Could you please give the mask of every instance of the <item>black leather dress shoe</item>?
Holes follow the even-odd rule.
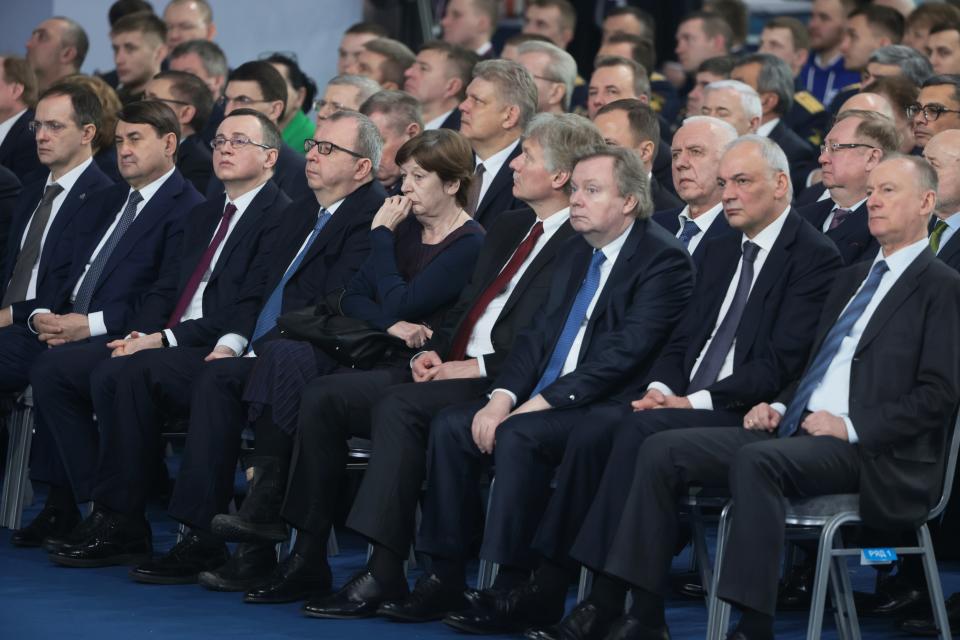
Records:
[[[377,614],[392,620],[402,622],[427,622],[441,619],[451,612],[460,611],[467,608],[468,604],[462,592],[456,588],[450,588],[441,581],[435,574],[421,576],[417,581],[413,592],[404,599],[385,602],[378,608]]]
[[[74,544],[63,544],[57,552],[49,554],[50,559],[55,563],[66,566],[88,568],[110,566],[146,561],[152,552],[152,538],[149,524],[143,519],[107,513],[101,524],[85,539]]]
[[[211,590],[233,592],[247,591],[264,583],[269,577],[277,566],[276,552],[273,544],[265,544],[240,543],[225,564],[213,570],[199,572],[198,583]]]
[[[901,621],[897,626],[899,630],[905,633],[918,636],[930,636],[934,637],[940,635],[932,615],[928,617],[914,618]],[[949,624],[953,635],[960,634],[960,593],[955,593],[946,599],[945,603],[947,611]]]
[[[52,536],[62,536],[70,532],[80,521],[80,515],[78,510],[67,511],[52,507],[44,507],[30,524],[14,532],[10,539],[12,545],[22,547],[40,547],[45,538]]]
[[[685,598],[700,600],[707,598],[707,592],[703,585],[698,582],[689,582],[678,586],[676,592],[681,596]]]
[[[574,607],[558,624],[548,628],[530,628],[523,635],[529,640],[601,640],[606,637],[612,623],[616,620],[616,616],[605,615],[604,611],[589,601],[583,601]]]
[[[409,594],[409,589],[405,580],[397,585],[384,585],[366,569],[352,577],[339,591],[328,596],[312,600],[306,603],[303,609],[305,615],[312,617],[336,619],[351,619],[369,617],[375,615],[380,605],[386,602],[402,600]]]
[[[76,544],[81,542],[88,537],[98,528],[102,525],[106,518],[106,514],[103,510],[95,509],[89,516],[81,521],[68,533],[54,536],[49,536],[44,539],[42,545],[43,549],[49,553],[54,553],[58,551],[66,544]]]
[[[262,583],[246,592],[243,602],[255,604],[276,604],[293,602],[331,591],[332,576],[325,560],[317,561],[311,560],[295,551],[275,567],[269,577]]]
[[[915,617],[931,615],[929,596],[923,584],[915,584],[913,580],[900,577],[895,577],[887,581],[875,594],[855,592],[855,604],[860,615],[870,617]]]
[[[129,574],[134,581],[151,584],[189,584],[197,582],[199,571],[220,567],[228,560],[228,553],[225,543],[212,540],[191,532],[165,554],[156,559],[134,567]]]
[[[558,599],[547,593],[538,583],[531,581],[522,584],[498,596],[494,596],[489,603],[473,610],[450,614],[443,619],[444,623],[460,631],[477,634],[495,634],[520,632],[531,627],[543,627],[556,624],[563,616],[564,601],[562,597]]]
[[[604,640],[670,640],[670,636],[669,631],[666,625],[655,628],[643,625],[639,619],[631,615],[627,614],[620,617],[612,624]]]
[[[816,567],[813,562],[805,562],[791,568],[781,584],[778,594],[777,603],[777,609],[784,611],[808,611],[811,603],[812,590]]]

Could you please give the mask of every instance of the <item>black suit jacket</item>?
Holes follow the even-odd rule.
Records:
[[[490,227],[496,218],[504,212],[517,209],[527,208],[526,203],[514,197],[512,192],[513,184],[513,171],[509,166],[510,162],[522,152],[519,142],[501,167],[481,200],[478,204],[474,219],[486,228]]]
[[[371,221],[386,197],[382,185],[375,180],[360,187],[348,196],[319,234],[297,270],[284,287],[281,310],[285,313],[317,304],[338,296],[369,254],[369,234]],[[249,290],[239,304],[254,304],[258,314],[292,262],[316,223],[320,205],[313,195],[292,202],[280,216],[270,251],[260,255],[254,270],[260,275],[258,286]],[[248,338],[252,335],[256,322],[256,315],[252,318],[233,318],[224,333],[235,333]],[[278,336],[279,332],[275,329],[260,339],[267,340]]]
[[[19,196],[22,190],[20,181],[14,173],[5,167],[0,166],[0,253],[0,266],[8,259],[9,251],[7,245],[14,214],[16,210]],[[2,297],[8,278],[0,281],[0,297]]]
[[[199,193],[206,193],[209,182],[213,173],[211,149],[196,135],[191,135],[181,141],[178,151],[177,167],[183,176],[193,184]]]
[[[682,210],[684,203],[671,191],[662,186],[656,176],[652,176],[650,182],[651,194],[655,212],[679,208]]]
[[[706,243],[712,239],[722,237],[729,234],[736,234],[735,230],[730,227],[725,215],[722,211],[716,217],[691,255],[698,270],[702,268],[702,260]],[[679,215],[685,207],[681,206],[674,209],[655,212],[652,219],[676,237],[680,230]]]
[[[674,194],[675,192],[672,175],[671,145],[661,136],[653,162],[652,171],[652,175],[658,182],[660,187]]]
[[[900,277],[875,310],[858,342],[851,366],[849,416],[858,435],[857,449],[860,460],[860,512],[867,525],[884,528],[916,527],[923,521],[941,494],[946,440],[960,395],[960,276],[926,248]],[[873,262],[862,262],[839,271],[823,308],[811,355],[812,361],[829,331],[870,270]],[[796,391],[797,382],[779,398],[787,405]]]
[[[947,265],[960,272],[960,234],[954,233],[947,242],[940,247],[940,251],[936,254],[939,259]]]
[[[796,191],[806,184],[806,180],[810,172],[819,167],[817,149],[809,142],[798,135],[785,124],[782,118],[770,133],[768,137],[779,145],[789,161],[791,180]]]
[[[870,233],[868,225],[868,214],[865,201],[837,227],[828,231],[824,234],[835,243],[845,264],[852,264],[864,260],[872,260],[879,249],[879,245],[874,237]],[[798,212],[820,232],[824,223],[835,205],[834,200],[828,199],[813,204],[798,208]]]
[[[799,192],[799,195],[796,195],[799,187],[794,184],[795,198],[795,207],[802,207],[816,203],[826,190],[826,187],[821,183],[815,183]]]
[[[301,198],[315,197],[306,180],[305,169],[306,160],[304,155],[296,152],[284,143],[279,150],[277,162],[274,169],[273,180],[282,191],[295,201]],[[213,201],[224,193],[224,188],[222,183],[215,175],[210,178],[206,192],[206,198]]]
[[[491,335],[494,352],[484,356],[484,363],[488,377],[496,377],[518,333],[528,327],[533,317],[546,301],[553,273],[561,259],[559,250],[575,233],[569,223],[565,222],[535,256],[507,300],[494,325]],[[436,350],[444,359],[448,359],[448,351],[463,321],[477,299],[497,277],[528,233],[536,218],[531,209],[508,212],[499,218],[488,231],[468,286],[464,289],[457,302],[444,316],[439,328],[423,349]]]
[[[29,131],[28,124],[34,117],[33,109],[29,109],[16,120],[0,146],[0,165],[5,166],[14,172],[20,180],[24,180],[27,175],[42,168],[37,153],[36,140],[34,134]]]
[[[440,128],[450,129],[452,130],[459,131],[461,124],[461,114],[459,108],[454,108],[450,115],[441,123]]]
[[[759,402],[768,400],[798,376],[806,360],[823,303],[837,269],[842,266],[841,258],[832,243],[805,223],[798,214],[791,212],[758,274],[736,333],[733,374],[707,387],[715,409],[745,412]],[[687,387],[697,359],[714,331],[722,304],[741,260],[742,234],[732,233],[703,243],[704,252],[694,293],[687,311],[651,370],[648,381],[659,381],[681,396],[697,390]]]
[[[239,318],[255,321],[259,308],[248,299],[243,306],[237,302],[245,297],[245,288],[259,286],[253,266],[260,255],[268,251],[280,215],[291,201],[272,181],[268,181],[247,208],[226,241],[215,264],[203,293],[201,318],[181,322],[171,329],[179,346],[211,346],[225,333],[224,329]],[[202,203],[191,211],[185,223],[183,247],[178,271],[170,276],[177,278],[172,287],[177,291],[172,298],[162,293],[172,286],[167,282],[158,282],[154,288],[157,294],[148,294],[135,320],[131,322],[130,329],[149,333],[165,326],[220,223],[225,203],[225,195],[216,200]]]
[[[547,386],[541,393],[553,408],[577,407],[620,394],[634,396],[638,379],[645,375],[672,328],[681,317],[693,287],[693,264],[682,245],[663,228],[649,220],[638,220],[634,224],[602,290],[587,324],[576,369]],[[548,299],[530,326],[517,337],[515,344],[491,388],[504,388],[514,393],[521,402],[529,397],[548,363],[580,286],[586,276],[594,249],[579,235],[560,248],[565,260],[555,272]]]

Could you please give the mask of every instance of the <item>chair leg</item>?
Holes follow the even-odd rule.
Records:
[[[334,556],[339,555],[340,551],[335,531],[331,526],[330,532],[327,543],[327,553],[330,557]],[[291,547],[292,549],[293,538],[291,540]]]
[[[821,533],[818,548],[817,566],[811,598],[811,607],[808,621],[807,640],[818,640],[821,634],[828,581],[830,574],[831,552],[838,526],[832,521],[825,525]]]
[[[835,609],[836,624],[840,637],[846,640],[860,640],[860,634],[853,596],[852,586],[850,581],[846,558],[842,556],[832,557],[830,565],[830,587]]]
[[[710,560],[707,546],[705,529],[701,509],[697,507],[692,507],[690,517],[692,532],[692,541],[691,564],[694,570],[698,569],[702,585],[706,593],[712,589],[713,577],[713,566]],[[709,607],[709,598],[706,603]]]
[[[492,587],[499,568],[498,564],[490,562],[481,558],[479,564],[477,583],[477,589],[481,590]],[[489,515],[491,500],[495,486],[495,475],[490,482],[486,512],[486,519],[489,519]]]
[[[939,631],[939,637],[943,640],[952,640],[952,634],[945,605],[944,597],[933,546],[927,525],[923,524],[917,531],[918,544],[923,551],[922,558],[927,585],[933,609],[934,619]]]
[[[593,577],[593,573],[584,566],[581,566],[576,603],[578,604],[584,600],[592,588]]]
[[[717,546],[712,580],[708,589],[707,605],[708,603],[707,640],[723,640],[726,636],[729,624],[731,606],[727,603],[717,598],[717,588],[724,555],[726,540],[729,530],[730,511],[733,505],[731,500],[723,509],[718,523]]]
[[[30,485],[29,474],[29,461],[33,430],[33,412],[31,407],[20,405],[11,413],[8,422],[8,449],[6,459],[6,468],[0,500],[0,526],[12,529],[19,529],[22,521],[22,513]]]

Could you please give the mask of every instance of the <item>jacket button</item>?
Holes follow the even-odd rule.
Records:
[[[575,401],[576,398],[575,395],[572,394],[568,396],[569,400],[574,401]]]

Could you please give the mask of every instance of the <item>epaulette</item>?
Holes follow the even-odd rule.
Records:
[[[586,83],[583,77],[578,74],[575,79],[574,85],[577,87],[582,86]]]
[[[854,90],[858,91],[862,88],[860,82],[856,82],[841,88],[838,93],[842,93],[848,91]]]
[[[823,112],[825,109],[824,105],[813,95],[806,90],[795,92],[794,101],[807,111],[812,114]]]
[[[650,74],[649,79],[651,82],[658,81],[667,81],[666,77],[658,71],[654,71],[654,72]]]

